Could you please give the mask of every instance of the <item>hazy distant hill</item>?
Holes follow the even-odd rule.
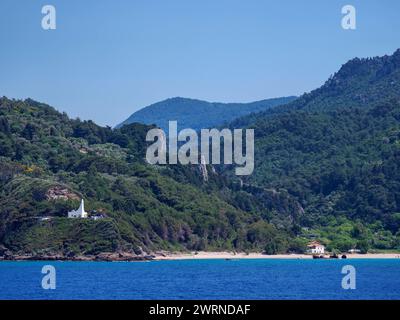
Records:
[[[191,128],[197,130],[204,128],[211,128],[220,126],[237,118],[251,113],[263,111],[267,109],[293,101],[297,97],[291,96],[258,101],[249,103],[212,103],[205,101],[178,97],[165,100],[146,107],[134,113],[126,120],[116,127],[136,122],[146,124],[154,124],[164,129],[168,129],[168,121],[177,119],[179,128]]]

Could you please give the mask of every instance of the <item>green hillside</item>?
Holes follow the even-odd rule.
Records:
[[[324,236],[333,240],[337,247],[344,248],[355,244],[353,240],[347,235],[335,240],[335,236],[325,234],[354,228],[353,224],[360,225],[356,228],[363,230],[363,246],[385,249],[399,247],[400,227],[400,49],[394,55],[369,59],[354,59],[347,63],[323,86],[287,105],[259,114],[238,119],[231,124],[232,127],[249,127],[255,129],[256,141],[255,172],[247,178],[246,183],[260,187],[286,191],[300,203],[305,211],[300,225],[310,229],[320,238]]]
[[[197,167],[160,167],[147,165],[143,160],[145,149],[145,134],[150,127],[137,124],[125,126],[116,130],[100,127],[90,121],[72,120],[48,106],[31,100],[11,100],[4,97],[0,100],[0,245],[14,253],[39,255],[56,254],[71,257],[78,255],[95,255],[104,252],[132,252],[137,254],[159,250],[263,250],[268,243],[273,252],[286,250],[290,236],[283,227],[278,233],[277,227],[267,222],[270,218],[264,210],[256,211],[254,205],[244,207],[236,191],[229,190],[228,184],[210,171],[210,181],[205,185]],[[106,217],[98,220],[70,219],[66,218],[68,210],[77,209],[81,196],[86,200],[86,208],[89,212],[102,214]],[[280,200],[268,200],[279,208]]]
[[[400,48],[393,55],[370,58],[354,58],[343,65],[340,70],[330,77],[323,86],[301,96],[297,99],[287,104],[268,109],[262,112],[242,117],[232,122],[236,125],[244,125],[256,121],[259,117],[290,112],[295,110],[314,111],[325,111],[351,108],[363,108],[385,102],[391,99],[398,99],[400,90]]]
[[[0,98],[0,254],[57,255],[68,258],[80,255],[93,256],[111,252],[143,255],[161,250],[214,250],[263,251],[270,254],[285,252],[304,252],[306,242],[315,239],[322,241],[331,251],[345,251],[351,248],[364,250],[400,250],[400,50],[395,55],[370,59],[355,59],[347,63],[323,86],[285,105],[242,117],[232,122],[231,128],[255,128],[255,169],[252,176],[237,178],[228,167],[207,167],[209,180],[204,180],[198,166],[150,166],[144,160],[146,145],[145,136],[151,126],[135,123],[116,129],[101,127],[90,121],[73,120],[49,106],[29,99],[23,101]],[[78,207],[81,198],[86,199],[86,209],[93,215],[102,215],[101,219],[67,219],[67,212]]]

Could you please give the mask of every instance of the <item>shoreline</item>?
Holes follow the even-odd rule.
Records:
[[[181,253],[166,253],[161,255],[157,254],[154,260],[192,260],[215,259],[260,259],[313,259],[313,255],[307,254],[286,254],[268,255],[261,253],[247,253],[219,252],[215,252],[199,251],[201,252]],[[345,254],[348,259],[400,259],[400,253],[368,253],[366,254]]]
[[[136,255],[129,253],[104,253],[94,256],[82,256],[68,257],[61,255],[45,255],[41,256],[21,255],[13,255],[5,257],[0,257],[0,262],[5,261],[55,261],[78,262],[144,262],[155,261],[203,260],[208,259],[231,260],[266,259],[271,259],[302,260],[313,259],[313,255],[309,254],[286,254],[268,255],[261,253],[227,252],[229,251],[219,252],[204,251],[194,252],[169,252],[164,251],[146,255]],[[347,259],[400,259],[400,253],[368,253],[366,254],[345,254]],[[323,260],[339,260],[337,259],[329,259],[329,255],[325,255]],[[340,254],[338,259],[342,259]]]

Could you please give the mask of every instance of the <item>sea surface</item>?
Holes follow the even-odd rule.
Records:
[[[273,259],[225,260],[204,260],[159,261],[143,262],[56,262],[52,261],[28,262],[0,262],[0,299],[400,299],[400,259],[358,259],[336,260],[277,260]],[[46,265],[53,265],[56,271],[56,289],[42,289],[42,267]],[[343,274],[341,269],[346,265],[354,266],[356,273],[356,289],[342,289]]]

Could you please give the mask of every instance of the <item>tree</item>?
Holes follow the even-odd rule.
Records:
[[[368,252],[370,246],[368,241],[366,240],[361,240],[357,242],[357,247],[360,251],[360,253],[365,254]]]

